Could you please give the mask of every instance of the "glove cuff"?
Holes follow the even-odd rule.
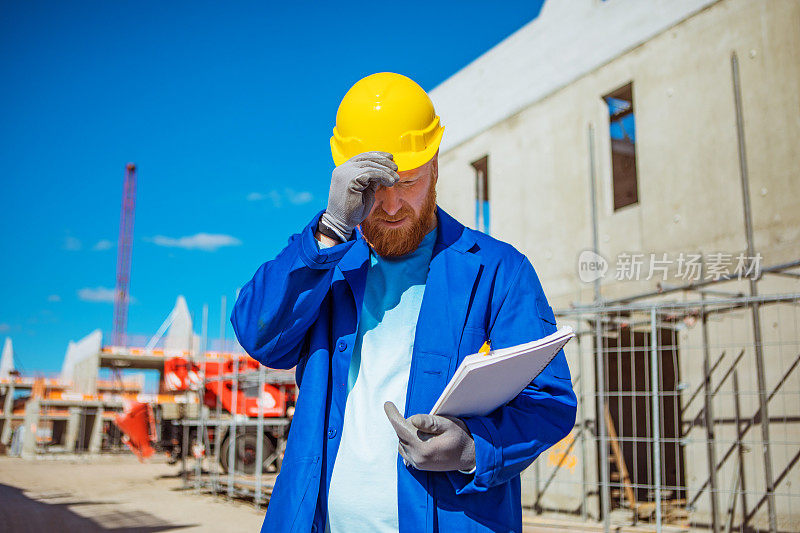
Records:
[[[348,241],[353,232],[353,228],[349,227],[333,217],[326,211],[325,211],[320,218],[318,225],[318,231],[324,235],[341,242],[345,242]]]

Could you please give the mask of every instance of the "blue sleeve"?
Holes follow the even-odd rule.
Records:
[[[515,399],[486,416],[465,417],[463,420],[473,435],[476,452],[476,468],[473,476],[457,472],[447,472],[458,494],[481,492],[510,480],[519,474],[532,463],[539,454],[566,436],[574,425],[577,403],[563,349],[535,380],[528,385]],[[537,275],[526,257],[519,265],[489,333],[493,349],[512,346],[547,336],[556,330],[555,318],[543,292]]]
[[[329,289],[336,264],[352,245],[353,240],[327,248],[320,248],[314,236],[321,211],[300,233],[291,236],[288,244],[275,259],[264,263],[241,290],[232,311],[231,322],[238,341],[248,354],[266,366],[274,368],[288,369],[297,365],[306,333],[318,316],[321,304]]]

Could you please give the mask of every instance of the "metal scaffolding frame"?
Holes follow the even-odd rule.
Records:
[[[726,279],[672,287],[625,298],[555,311],[560,324],[573,324],[577,340],[566,347],[579,406],[575,428],[567,438],[537,460],[523,479],[524,501],[539,518],[580,517],[584,522],[601,521],[605,532],[622,525],[633,526],[708,529],[713,531],[792,530],[800,524],[800,492],[792,489],[792,481],[800,482],[797,461],[800,456],[800,317],[800,291],[761,295],[721,289],[748,280]],[[764,275],[800,280],[800,260],[761,270]],[[686,378],[678,379],[682,368],[690,366],[684,358],[696,356],[697,365],[692,392]],[[575,498],[575,483],[564,471],[572,459],[580,465],[580,496]],[[765,313],[775,317],[768,337],[778,337],[777,341],[765,340],[762,322]],[[783,438],[769,437],[771,424],[783,431]],[[691,342],[678,342],[678,331],[695,336]],[[768,413],[767,408],[783,403],[778,415]],[[776,452],[781,458],[779,474],[774,471]],[[593,395],[586,382],[596,381]],[[702,470],[707,478],[695,484]],[[742,377],[754,387],[742,387]],[[728,326],[728,337],[718,338]],[[589,472],[595,462],[598,472]]]
[[[197,417],[186,417],[176,421],[183,432],[182,468],[184,488],[221,496],[227,499],[243,498],[251,500],[257,510],[267,503],[279,471],[285,449],[290,418],[265,416],[263,394],[265,384],[280,385],[294,384],[294,376],[291,372],[270,370],[262,365],[256,370],[240,371],[239,364],[233,364],[233,372],[207,376],[206,365],[211,359],[207,350],[207,331],[208,307],[204,305],[200,354],[204,355],[193,358],[193,362],[200,365],[202,378],[198,391],[216,390],[216,398],[222,398],[224,382],[232,382],[232,400],[231,411],[236,414],[239,389],[243,387],[255,388],[258,392],[257,417],[249,418],[244,415],[234,415],[223,410],[221,401],[216,401],[215,408],[209,409],[200,398],[200,409]],[[247,434],[255,430],[255,443],[253,472],[247,473],[241,470],[237,457],[237,448],[244,445],[241,433]],[[221,305],[219,346],[223,351],[235,354],[240,348],[234,341],[226,342],[226,300],[223,295]],[[265,458],[264,439],[259,437],[269,433],[275,440],[275,446]],[[193,457],[194,464],[189,466],[187,457]],[[226,430],[228,436],[225,443],[222,436]],[[227,472],[222,468],[223,461],[227,466]],[[242,352],[240,357],[248,357]]]
[[[184,432],[184,447],[192,447],[183,451],[183,457],[192,456],[195,464],[190,467],[183,461],[184,487],[224,495],[229,499],[238,498],[251,498],[257,509],[267,501],[279,470],[286,443],[284,430],[291,422],[285,417],[276,418],[264,416],[263,402],[258,402],[258,416],[252,419],[223,412],[217,402],[217,408],[213,410],[203,406],[197,418],[186,418],[178,421]],[[263,435],[267,429],[275,430],[277,445],[266,458],[263,438],[255,438],[254,473],[243,473],[237,467],[236,451],[241,428],[254,428],[257,435]],[[234,403],[239,385],[243,383],[263,390],[265,384],[277,384],[286,383],[288,378],[284,372],[274,373],[262,366],[257,371],[237,372],[204,379],[203,387],[207,383],[221,388],[224,380],[233,381]],[[221,430],[228,430],[228,443],[224,451]],[[227,473],[221,467],[223,455],[227,449]],[[193,440],[189,436],[191,427],[195,429]],[[213,440],[209,435],[209,429],[213,435]]]

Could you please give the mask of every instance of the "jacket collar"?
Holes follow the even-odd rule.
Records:
[[[472,230],[467,228],[443,210],[441,207],[437,206],[437,214],[439,229],[433,253],[435,255],[439,252],[448,248],[461,253],[466,253],[471,249],[475,242],[475,236]]]

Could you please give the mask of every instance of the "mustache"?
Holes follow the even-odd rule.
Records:
[[[395,215],[391,216],[382,209],[373,213],[372,216],[375,220],[390,222],[395,222],[403,219],[414,214],[413,210],[407,206],[403,206]]]

